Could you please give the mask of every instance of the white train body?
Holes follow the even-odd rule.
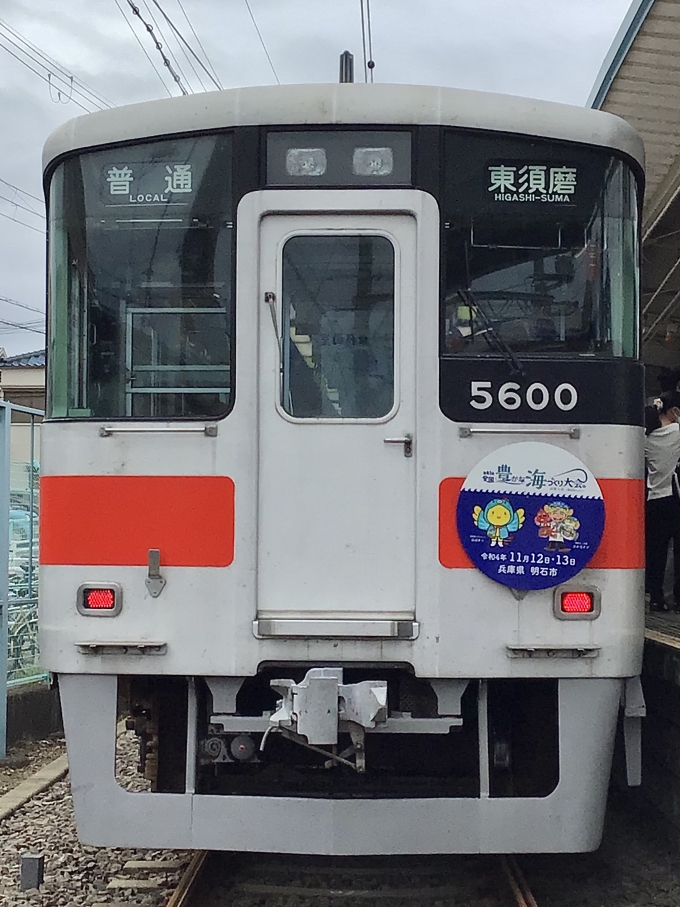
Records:
[[[603,113],[432,87],[331,85],[234,90],[121,108],[73,120],[51,136],[44,155],[50,198],[51,277],[48,417],[42,429],[41,644],[43,664],[59,678],[79,834],[85,842],[111,845],[341,854],[590,850],[599,845],[619,703],[634,738],[643,630],[641,365],[637,359],[637,173],[643,161],[638,138],[626,124]],[[462,513],[463,539],[455,521],[461,484],[501,451],[499,464],[524,452],[549,476],[552,458],[576,458],[597,483],[604,501],[604,531],[588,543],[585,530],[540,535],[542,555],[518,554],[519,538],[539,538],[540,514],[524,506],[515,536]],[[119,698],[135,713],[151,792],[130,793],[113,776]],[[460,193],[454,161],[482,214],[454,223]],[[474,188],[480,151],[457,152],[471,140],[490,143],[482,164],[486,182]],[[588,595],[586,613],[562,611],[562,596],[569,591]],[[230,175],[230,196],[219,211],[219,173]],[[334,156],[349,155],[354,167],[333,171]],[[587,196],[574,193],[573,180],[590,180]],[[457,276],[464,246],[469,275]],[[535,240],[553,224],[558,239]],[[496,188],[501,215],[487,207]]]

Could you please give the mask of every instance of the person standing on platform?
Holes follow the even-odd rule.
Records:
[[[680,455],[680,393],[674,391],[664,393],[645,409],[646,428],[645,453],[647,492],[646,515],[646,568],[645,587],[651,598],[651,611],[664,611],[669,610],[665,602],[663,587],[668,554],[669,542],[673,540],[674,564],[674,601],[673,610],[680,614],[680,489],[676,472]]]
[[[666,368],[661,371],[658,376],[658,384],[661,393],[671,393],[675,391],[680,392],[680,369],[668,369]]]

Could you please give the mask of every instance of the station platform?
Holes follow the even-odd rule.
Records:
[[[680,613],[670,612],[651,612],[647,610],[645,618],[645,639],[662,644],[667,644],[675,647],[672,643],[676,643],[678,648],[680,648]]]

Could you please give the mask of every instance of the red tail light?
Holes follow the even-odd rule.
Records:
[[[116,603],[115,590],[106,588],[99,588],[95,589],[84,589],[83,602],[84,607],[88,610],[114,610]]]
[[[574,614],[589,613],[594,611],[594,596],[592,592],[567,591],[561,594],[561,609],[563,613]]]
[[[77,595],[77,609],[80,614],[94,616],[114,617],[120,612],[122,605],[122,588],[114,582],[99,586],[85,583],[79,589]]]

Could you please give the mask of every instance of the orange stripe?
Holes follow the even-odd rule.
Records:
[[[645,487],[642,479],[610,479],[597,479],[603,494],[605,509],[605,526],[602,541],[587,567],[603,569],[639,569],[645,566],[644,531]],[[442,565],[449,568],[474,568],[473,564],[464,550],[457,531],[456,514],[457,502],[464,478],[450,477],[441,481],[439,489],[439,560]]]
[[[457,529],[457,506],[459,494],[465,479],[461,477],[448,477],[441,482],[439,488],[439,560],[442,565],[449,568],[475,568],[463,547]]]
[[[148,550],[154,548],[160,550],[161,566],[225,567],[232,563],[234,556],[234,482],[228,477],[200,476],[48,476],[41,479],[40,535],[40,561],[47,565],[101,565],[144,566],[148,564]]]
[[[605,479],[601,478],[597,480],[602,491],[605,505],[605,529],[601,544],[587,566],[594,568],[623,569],[639,569],[645,566],[644,526],[645,520],[645,501],[646,493],[644,480],[622,479]]]

